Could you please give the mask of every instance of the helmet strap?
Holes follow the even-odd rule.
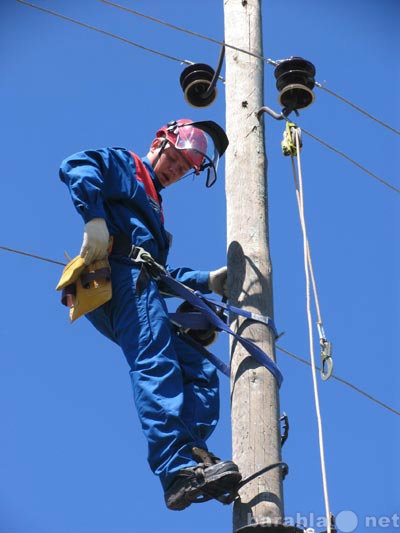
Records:
[[[162,155],[163,151],[164,151],[166,146],[168,142],[168,139],[165,137],[162,142],[155,160],[154,159],[153,168],[155,172],[156,166],[157,164]]]

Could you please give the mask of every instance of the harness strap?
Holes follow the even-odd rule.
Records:
[[[211,324],[222,331],[224,331],[234,337],[258,362],[272,373],[276,380],[279,388],[282,385],[283,377],[279,369],[273,360],[262,350],[255,344],[249,340],[242,337],[231,329],[206,303],[202,294],[197,291],[193,291],[173,278],[168,274],[160,274],[160,280],[164,283],[178,296],[184,299],[202,311]]]
[[[218,370],[229,378],[230,376],[230,367],[219,358],[215,355],[209,351],[202,345],[193,339],[193,338],[179,330],[175,333],[181,338],[188,344],[194,348],[213,364]]]
[[[143,183],[144,188],[147,195],[158,207],[159,212],[162,223],[164,223],[164,216],[162,207],[159,196],[157,192],[152,179],[149,173],[141,159],[134,153],[130,152],[135,162],[137,172],[136,173],[136,178],[138,181]]]
[[[273,331],[275,338],[279,337],[275,324],[272,318],[268,316],[265,316],[245,310],[236,307],[222,301],[215,304],[219,307],[221,307],[228,311],[232,312],[236,314],[250,319],[257,322],[263,323],[269,327]],[[209,302],[213,302],[212,300],[207,298],[203,296],[203,298]]]
[[[181,312],[169,313],[169,317],[172,322],[185,329],[202,330],[206,330],[210,328],[210,323],[207,319],[201,312],[197,311],[198,312]]]
[[[111,271],[109,267],[104,267],[91,272],[84,272],[81,276],[81,280],[83,288],[88,288],[89,284],[93,282],[105,281],[109,281],[111,276]]]
[[[235,338],[259,363],[270,371],[275,378],[279,388],[283,382],[283,377],[278,367],[272,359],[264,351],[251,341],[234,332],[214,310],[207,304],[207,298],[198,291],[194,291],[176,280],[167,272],[165,268],[157,263],[147,251],[140,247],[131,244],[130,249],[124,252],[132,261],[144,264],[148,269],[153,278],[162,283],[171,290],[172,294],[185,300],[201,311],[208,321],[220,331],[224,331]],[[270,324],[266,319],[262,321],[272,327],[273,323],[270,318]],[[242,314],[242,310],[231,307],[230,310],[236,309]],[[276,335],[276,330],[274,326],[273,330]],[[248,318],[252,318],[250,312]],[[216,305],[220,306],[220,302]]]

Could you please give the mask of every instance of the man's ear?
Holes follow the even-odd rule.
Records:
[[[162,143],[162,139],[158,138],[154,138],[150,146],[150,152],[154,153],[157,149],[159,149]]]

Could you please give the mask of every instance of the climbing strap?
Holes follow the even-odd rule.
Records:
[[[160,280],[172,290],[173,294],[187,301],[200,310],[212,325],[218,329],[227,333],[234,337],[257,361],[260,364],[269,370],[275,378],[279,388],[284,378],[279,369],[272,359],[254,343],[234,332],[224,321],[221,317],[219,317],[207,303],[207,299],[198,291],[194,291],[184,285],[173,278],[168,274],[160,274]]]
[[[207,359],[222,373],[229,378],[230,376],[230,367],[218,357],[214,354],[205,348],[205,346],[195,340],[189,335],[185,333],[178,328],[176,331],[177,336],[181,338],[188,344],[193,347],[196,351],[200,353]]]
[[[162,265],[158,264],[147,251],[140,247],[131,244],[131,248],[127,255],[132,261],[137,263],[141,263],[154,279],[160,282],[171,291],[172,295],[182,298],[191,304],[203,314],[210,324],[234,337],[248,352],[252,356],[256,359],[258,363],[268,369],[275,378],[279,388],[283,382],[283,377],[279,369],[275,363],[267,354],[251,341],[234,332],[213,309],[208,303],[208,299],[201,293],[193,290],[173,278]],[[273,331],[276,336],[276,329],[273,325],[272,319],[263,316],[262,322],[267,324]],[[246,317],[255,320],[254,316],[260,316],[246,312]],[[230,307],[231,312],[234,308],[242,314],[242,310],[236,308]],[[144,270],[142,268],[139,278]]]
[[[222,318],[225,313],[231,312],[237,315],[244,317],[253,321],[265,324],[272,330],[276,340],[279,336],[274,323],[270,317],[262,315],[238,308],[229,304],[223,300],[218,302],[210,298],[205,297],[202,293],[199,293],[205,302]],[[200,330],[210,328],[210,323],[199,310],[197,312],[195,307],[190,305],[187,309],[181,309],[181,306],[177,309],[175,313],[170,313],[170,319],[176,323],[187,329],[191,329]]]

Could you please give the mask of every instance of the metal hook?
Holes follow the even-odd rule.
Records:
[[[280,114],[270,108],[266,106],[264,106],[260,108],[256,114],[258,119],[259,119],[262,113],[266,113],[268,114],[273,118],[277,120],[286,120],[289,114],[293,111],[295,112],[296,116],[300,116],[297,110],[295,109],[283,108]]]
[[[282,429],[283,431],[281,435],[281,446],[282,448],[288,438],[289,434],[289,420],[287,414],[284,412],[282,416],[279,418],[280,422],[282,422]]]

